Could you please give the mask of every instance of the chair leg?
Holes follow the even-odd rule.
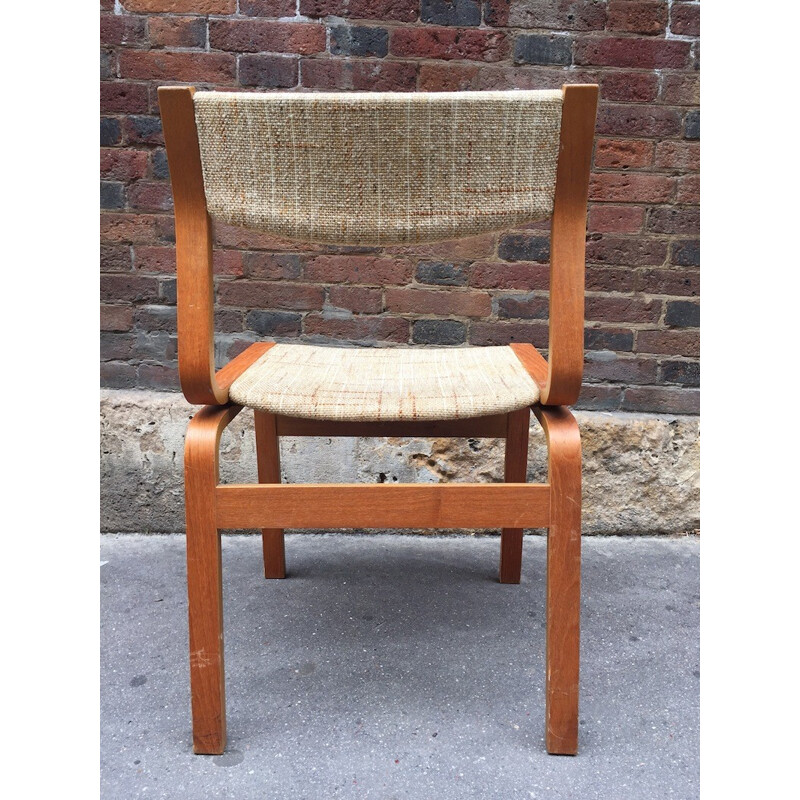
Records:
[[[566,407],[540,408],[536,413],[545,430],[549,452],[549,480],[551,487],[551,521],[547,539],[546,656],[546,747],[550,754],[576,754],[578,741],[580,589],[581,517],[581,455],[580,436],[576,421]]]
[[[264,412],[254,411],[256,437],[258,477],[260,483],[281,483],[280,457],[275,415]],[[281,579],[286,577],[284,534],[283,529],[272,529],[264,528],[262,532],[262,541],[265,579]]]
[[[215,518],[215,489],[218,482],[218,442],[222,429],[238,411],[239,407],[206,407],[195,415],[188,427],[185,448],[185,496],[190,665],[194,752],[200,754],[220,754],[224,752],[226,741],[221,541]]]
[[[505,455],[505,471],[504,478],[506,482],[521,483],[526,482],[530,409],[526,408],[507,414],[507,431]],[[521,574],[523,529],[507,529],[501,531],[501,549],[499,579],[501,583],[520,584]]]

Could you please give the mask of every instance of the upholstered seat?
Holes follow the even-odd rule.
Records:
[[[326,347],[298,344],[275,344],[230,386],[229,398],[238,404],[275,414],[294,417],[346,421],[445,420],[506,413],[529,406],[539,400],[539,389],[510,347],[424,348],[360,348]]]

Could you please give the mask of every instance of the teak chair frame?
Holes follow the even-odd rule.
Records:
[[[596,84],[563,86],[562,124],[551,231],[549,357],[546,361],[530,343],[510,345],[542,391],[538,405],[505,414],[449,421],[338,422],[292,418],[254,411],[259,484],[229,485],[219,483],[219,441],[223,430],[242,408],[228,400],[229,386],[273,344],[255,343],[219,371],[215,371],[213,317],[214,296],[211,221],[207,210],[191,87],[161,87],[158,92],[174,198],[177,264],[178,358],[182,391],[190,403],[203,405],[188,425],[185,447],[186,534],[191,686],[194,751],[200,754],[221,754],[226,743],[220,529],[262,528],[265,578],[284,578],[286,573],[283,529],[374,528],[501,528],[500,582],[520,582],[523,528],[547,528],[546,603],[546,746],[548,753],[573,754],[577,752],[578,712],[581,512],[581,450],[578,426],[567,406],[578,400],[583,368],[584,259],[588,187],[598,92]],[[504,484],[280,484],[279,436],[381,436],[494,437],[506,439]],[[530,410],[543,426],[548,450],[548,481],[542,484],[525,484]]]

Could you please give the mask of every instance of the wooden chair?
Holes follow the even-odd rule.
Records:
[[[566,85],[561,92],[507,92],[395,95],[390,94],[202,93],[181,86],[158,89],[174,198],[177,259],[179,373],[187,401],[204,406],[189,423],[185,448],[185,486],[193,736],[195,753],[220,754],[226,743],[220,529],[262,528],[265,577],[285,578],[284,528],[501,528],[500,582],[520,582],[523,528],[547,527],[546,624],[546,746],[549,753],[573,754],[577,751],[578,709],[581,503],[581,451],[578,427],[567,406],[577,400],[582,380],[585,234],[587,195],[598,91],[595,85]],[[302,344],[255,343],[219,371],[214,370],[212,216],[295,239],[339,243],[412,243],[508,227],[551,216],[549,353],[546,361],[531,344],[520,343],[504,348],[454,348],[433,351],[434,368],[451,387],[478,385],[466,359],[498,370],[489,389],[454,391],[452,414],[437,396],[418,414],[397,387],[391,364],[425,348],[310,348]],[[350,436],[497,437],[506,439],[504,484],[281,485],[279,436]],[[258,484],[223,485],[218,477],[220,434],[241,409],[244,401],[255,408]],[[530,409],[544,428],[550,458],[547,483],[525,484]],[[357,358],[390,359],[381,385],[369,384],[368,365],[357,365]],[[315,405],[282,384],[296,380],[310,387],[317,376]],[[339,370],[349,370],[346,382],[319,380],[319,369]],[[372,179],[382,158],[392,161],[386,182]],[[337,368],[303,366],[316,358],[341,360]],[[426,185],[447,196],[426,199]],[[347,411],[353,389],[359,413]],[[389,412],[375,410],[388,397]],[[338,185],[337,169],[348,175]]]

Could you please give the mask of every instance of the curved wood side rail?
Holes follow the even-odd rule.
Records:
[[[186,436],[184,469],[185,476],[187,572],[189,616],[189,633],[194,751],[199,754],[220,754],[224,752],[226,739],[223,636],[222,577],[220,537],[216,525],[215,491],[218,480],[218,452],[221,433],[242,408],[235,405],[202,408],[190,421]]]
[[[548,447],[549,482],[551,489],[551,506],[547,545],[546,637],[546,747],[549,753],[574,755],[577,751],[578,735],[580,586],[581,526],[581,446],[578,426],[570,411],[563,407],[534,407],[534,413],[544,429]]]
[[[215,378],[213,314],[214,295],[211,223],[207,212],[200,153],[194,114],[193,87],[158,87],[158,98],[168,159],[174,204],[177,272],[178,349],[179,375],[183,393],[190,403],[220,405],[227,402],[227,389],[219,386]]]
[[[589,179],[598,95],[598,85],[565,85],[561,129],[561,145],[557,173],[551,232],[549,311],[548,377],[540,399],[541,405],[552,406],[569,405],[576,401],[580,392],[583,371],[584,349],[584,306],[586,221]]]

